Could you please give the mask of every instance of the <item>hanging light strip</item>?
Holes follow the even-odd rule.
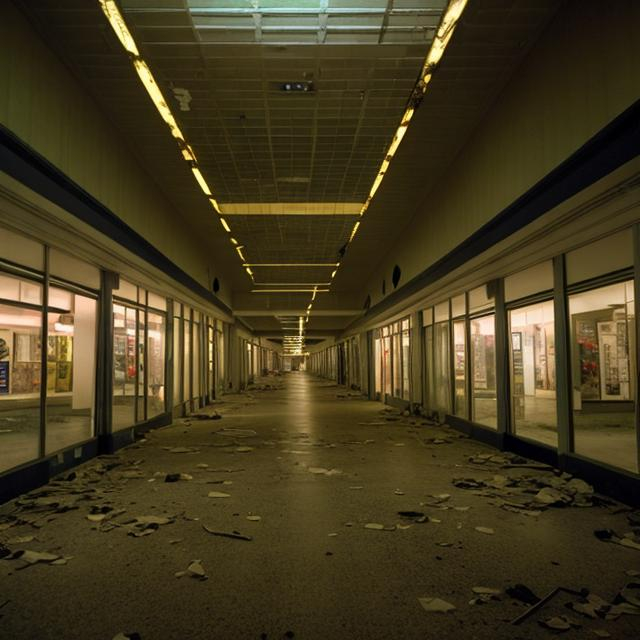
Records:
[[[225,231],[230,234],[231,230],[226,220],[221,215],[221,210],[198,166],[197,160],[192,148],[187,142],[149,67],[140,54],[135,41],[117,5],[115,0],[98,0],[102,11],[125,50],[130,56],[134,69],[162,119],[166,123],[177,142],[184,160],[188,162],[195,179],[200,188],[207,197],[214,210],[218,214],[220,222]],[[246,267],[246,271],[253,281],[253,272]],[[230,237],[231,244],[236,245],[237,241]]]
[[[464,10],[468,0],[450,0],[444,13],[433,41],[425,59],[420,75],[409,100],[409,104],[404,113],[371,188],[367,198],[360,211],[360,218],[364,215],[381,184],[385,176],[392,159],[395,155],[408,129],[409,124],[415,112],[415,107],[423,96],[437,66],[440,61]],[[347,244],[352,242],[360,226],[361,221],[357,220],[354,224]],[[339,264],[330,277],[334,278]]]

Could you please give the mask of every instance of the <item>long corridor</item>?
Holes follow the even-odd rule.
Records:
[[[108,640],[137,633],[141,639],[325,639],[546,638],[553,633],[540,623],[559,616],[570,626],[566,638],[610,637],[631,639],[640,636],[640,610],[630,604],[590,618],[564,606],[581,598],[563,592],[516,626],[510,623],[529,608],[510,587],[523,583],[540,598],[558,587],[590,590],[611,604],[640,567],[640,550],[598,540],[593,530],[628,531],[630,513],[611,501],[594,500],[586,487],[534,464],[505,455],[421,418],[406,416],[311,375],[294,372],[269,378],[247,393],[229,396],[201,412],[220,419],[184,418],[112,456],[103,456],[0,509],[0,637],[9,639]],[[563,503],[573,494],[573,503],[560,509],[543,501],[548,494]],[[441,605],[436,597],[456,607],[447,613],[427,610]],[[524,505],[538,494],[538,509]]]

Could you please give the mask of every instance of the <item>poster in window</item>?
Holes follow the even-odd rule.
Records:
[[[599,354],[601,400],[629,400],[629,372],[626,339],[626,325],[624,321],[597,322]]]

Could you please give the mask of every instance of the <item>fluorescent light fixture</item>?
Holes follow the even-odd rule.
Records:
[[[309,312],[310,311],[312,307],[312,303],[310,303],[307,308],[307,312]]]
[[[251,293],[310,293],[314,292],[314,289],[252,289]],[[329,288],[325,289],[316,289],[317,293],[322,293],[329,292]]]
[[[203,176],[198,167],[194,166],[191,169],[193,174],[197,181],[200,187],[205,194],[210,197],[211,196],[211,192],[207,183]]]
[[[394,156],[407,130],[409,124],[401,124],[398,128],[395,135],[392,143],[387,153],[388,158]]]
[[[143,85],[153,102],[162,118],[169,127],[174,138],[180,140],[184,146],[186,144],[184,137],[178,126],[176,121],[165,100],[162,93],[145,61],[141,57],[133,60],[134,67]]]
[[[195,154],[190,146],[191,145],[186,144],[182,147],[181,152],[183,157],[186,161],[195,163],[196,159]]]
[[[247,273],[252,277],[250,278],[253,278],[253,274],[252,270],[248,267],[245,268],[247,269],[245,269]]]
[[[337,269],[333,271],[331,275],[332,280],[335,276],[337,272]]]
[[[350,236],[349,241],[350,242],[352,241],[359,227],[360,223],[360,221],[357,221],[354,226]]]
[[[256,286],[329,286],[332,282],[255,282]]]
[[[230,240],[233,245],[238,245],[238,241],[233,237],[231,237]]]
[[[242,266],[257,267],[334,267],[339,266],[339,263],[246,263]]]
[[[241,259],[242,259],[244,263],[246,260],[242,252],[242,250],[243,246],[239,246],[241,245],[235,247],[236,250]]]
[[[222,225],[226,232],[230,233],[231,231],[231,230],[226,221],[223,217],[220,217],[219,219]]]
[[[215,211],[219,214],[221,213],[220,207],[218,203],[215,198],[211,197],[209,199]]]
[[[123,18],[114,0],[99,0],[103,12],[109,21],[114,32],[127,52],[135,56],[140,56],[135,42],[125,23]]]
[[[317,287],[318,286],[314,287],[312,297],[312,303],[315,299],[318,291]]]

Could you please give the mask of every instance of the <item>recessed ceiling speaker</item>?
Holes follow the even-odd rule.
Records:
[[[397,265],[395,265],[392,274],[392,282],[394,289],[398,286],[401,276],[401,268]]]

